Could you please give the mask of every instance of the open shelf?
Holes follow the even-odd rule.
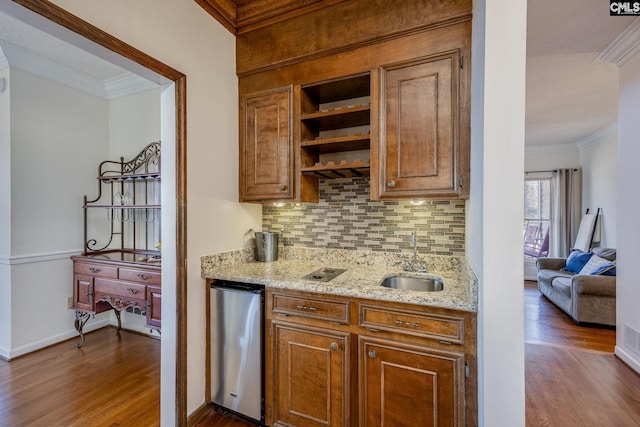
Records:
[[[314,165],[314,166],[302,168],[301,171],[303,175],[311,176],[322,179],[330,179],[350,177],[370,176],[370,163],[357,160],[351,163],[343,161],[338,164],[330,161],[326,165],[319,162]]]
[[[370,105],[357,105],[347,107],[315,112],[301,115],[301,120],[313,127],[316,132],[321,131],[367,125],[370,123]]]
[[[318,138],[314,140],[302,141],[300,146],[305,148],[314,149],[320,154],[336,152],[352,151],[369,149],[370,145],[370,134],[357,134],[355,135],[349,135],[327,138]]]
[[[371,79],[368,73],[301,86],[300,106],[300,170],[303,176],[309,178],[328,179],[366,176],[370,176],[370,167],[368,162],[345,160],[354,158],[349,152],[370,150],[371,141],[370,126],[371,122],[370,91]],[[323,154],[333,161],[322,163]],[[343,153],[338,155],[332,153]]]

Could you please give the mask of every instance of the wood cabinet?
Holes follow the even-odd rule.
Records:
[[[347,376],[347,370],[349,351],[349,333],[282,322],[275,320],[272,324],[273,373],[271,385],[273,389],[272,426],[346,426],[348,418],[346,403],[349,395]]]
[[[477,424],[476,339],[476,314],[439,308],[296,291],[267,289],[266,326],[269,330],[266,350],[267,423],[271,425],[304,426],[328,425],[391,426],[461,426]]]
[[[77,311],[76,327],[81,337],[81,341],[78,346],[82,345],[84,341],[84,336],[82,328],[89,316],[113,309],[117,315],[119,329],[120,327],[120,312],[130,308],[147,315],[147,324],[159,330],[161,323],[161,269],[159,265],[138,264],[131,262],[123,263],[122,254],[116,253],[72,257],[74,268],[73,308]]]
[[[463,61],[460,49],[415,60],[381,67],[380,71],[381,89],[380,105],[379,174],[377,189],[381,198],[463,197],[468,194],[468,155],[462,155],[461,150],[469,147],[461,144],[461,118],[460,98]]]
[[[464,426],[464,353],[437,350],[404,344],[394,340],[381,340],[362,336],[359,343],[360,377],[360,426],[367,426]]]
[[[268,290],[266,304],[266,326],[268,330],[266,345],[266,376],[267,424],[273,426],[350,426],[351,383],[349,373],[351,362],[351,338],[348,328],[350,313],[350,303],[315,294]]]
[[[292,86],[242,96],[240,102],[240,201],[288,200],[293,198],[294,192],[293,163],[292,116]]]

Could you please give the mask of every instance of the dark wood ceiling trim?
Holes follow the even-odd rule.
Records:
[[[416,34],[469,21],[473,18],[470,13],[465,15],[456,17],[436,23],[389,34],[383,37],[379,37],[373,40],[366,40],[361,42],[323,50],[319,50],[312,53],[300,55],[278,61],[274,61],[268,64],[249,70],[239,70],[238,64],[236,64],[237,75],[241,78],[255,74],[293,65],[303,62],[334,55],[364,47],[381,43],[396,39],[403,38]]]
[[[237,29],[236,34],[240,34],[252,31],[256,29],[289,19],[340,3],[346,0],[253,0],[245,2],[237,0],[236,27]]]
[[[236,3],[232,0],[195,0],[196,3],[200,5],[203,9],[233,34],[237,34],[237,26],[236,22],[237,20]]]

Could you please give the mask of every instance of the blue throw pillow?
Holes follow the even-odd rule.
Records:
[[[577,250],[572,251],[567,259],[565,268],[563,269],[566,271],[575,273],[579,273],[587,262],[589,261],[593,254],[590,252],[584,252]]]

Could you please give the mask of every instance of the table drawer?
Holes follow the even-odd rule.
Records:
[[[122,280],[144,283],[144,284],[157,285],[157,286],[161,285],[161,273],[142,269],[119,268],[119,278]]]
[[[273,313],[285,315],[304,317],[325,320],[342,324],[348,324],[349,320],[349,302],[343,302],[310,297],[291,296],[275,294],[273,296]]]
[[[118,278],[118,268],[116,267],[99,264],[84,263],[74,262],[74,273],[79,275],[101,277],[114,278]]]
[[[359,311],[359,318],[360,326],[374,330],[381,330],[425,337],[460,344],[464,344],[464,318],[460,317],[401,310],[391,309],[365,304],[360,304]]]
[[[145,300],[146,296],[146,287],[147,286],[130,282],[97,278],[95,280],[95,294],[99,293],[108,294],[116,296],[120,296],[142,300]]]

